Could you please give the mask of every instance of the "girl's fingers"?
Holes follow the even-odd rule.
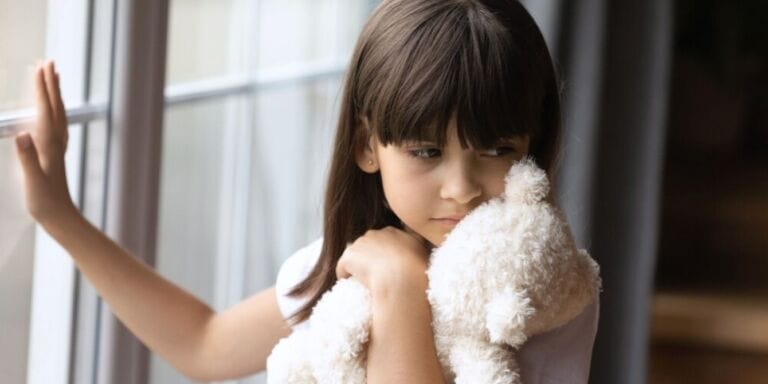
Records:
[[[27,180],[27,184],[35,184],[43,175],[36,148],[29,133],[27,132],[23,132],[16,137],[17,153],[21,163],[25,179]]]
[[[37,135],[48,143],[53,137],[53,133],[51,128],[52,114],[53,114],[49,99],[45,78],[44,69],[43,67],[39,67],[35,74],[36,105],[38,116],[38,126],[36,130]]]
[[[61,100],[60,90],[59,90],[53,61],[49,61],[45,67],[45,80],[46,88],[51,108],[54,125],[54,129],[61,135],[64,133],[61,131],[66,119],[63,104]]]
[[[66,145],[68,136],[68,128],[66,114],[66,109],[63,102],[60,91],[60,87],[59,76],[58,72],[54,72],[54,87],[56,91],[56,109],[58,109],[60,117],[59,126],[63,140]]]
[[[336,275],[338,280],[347,278],[351,276],[344,266],[344,262],[340,260],[337,264],[336,269]]]
[[[61,88],[59,85],[59,74],[60,73],[56,72],[54,78],[56,81],[56,89],[59,94],[58,101],[59,109],[61,112],[61,121],[59,122],[59,126],[61,129],[61,136],[64,142],[64,147],[66,148],[69,141],[69,126],[67,123],[67,108],[63,106],[65,105],[61,98]]]

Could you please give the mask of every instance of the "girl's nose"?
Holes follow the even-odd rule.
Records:
[[[454,161],[447,169],[440,193],[442,199],[453,200],[461,204],[468,204],[474,199],[482,194],[482,188],[476,177],[477,176],[470,164],[466,160]]]

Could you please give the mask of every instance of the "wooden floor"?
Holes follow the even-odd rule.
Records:
[[[654,296],[652,334],[649,362],[649,384],[768,384],[768,295],[741,294],[683,293],[659,292]]]
[[[651,345],[649,384],[768,384],[768,354],[736,352],[698,347],[692,347],[668,345]]]

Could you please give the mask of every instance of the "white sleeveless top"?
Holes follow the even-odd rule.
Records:
[[[599,295],[580,315],[561,327],[529,338],[518,353],[517,357],[521,372],[522,381],[526,384],[558,384],[562,383],[575,384],[588,382],[592,351],[597,329],[599,313]],[[288,291],[307,276],[318,260],[322,244],[322,237],[305,247],[298,250],[283,263],[279,271],[275,285],[279,309],[286,319],[300,308],[305,301],[287,296]],[[293,330],[306,326],[306,322],[294,325]]]

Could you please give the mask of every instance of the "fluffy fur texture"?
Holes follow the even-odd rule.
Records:
[[[547,201],[549,186],[546,174],[528,158],[511,166],[507,175],[505,193],[478,206],[454,228],[441,246],[433,250],[427,272],[429,279],[428,297],[431,304],[436,347],[446,382],[461,384],[503,384],[522,383],[514,353],[530,336],[559,327],[577,316],[596,296],[600,288],[599,268],[586,251],[577,249],[568,226],[559,211]],[[371,297],[367,289],[354,278],[339,281],[317,304],[308,320],[308,327],[297,330],[276,345],[267,361],[268,384],[316,384],[365,383],[365,355],[371,322]]]

